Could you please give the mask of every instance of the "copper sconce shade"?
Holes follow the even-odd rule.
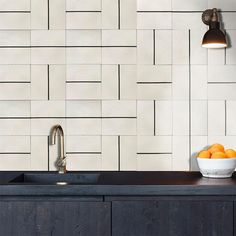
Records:
[[[226,35],[225,34],[220,28],[220,23],[218,19],[218,13],[216,8],[212,9],[209,9],[203,12],[202,19],[203,22],[207,25],[209,25],[209,29],[205,34],[202,41],[202,47],[209,48],[223,48],[227,47]]]

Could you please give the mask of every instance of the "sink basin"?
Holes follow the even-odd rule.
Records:
[[[68,173],[64,174],[52,173],[24,173],[11,180],[10,183],[15,183],[36,184],[48,185],[53,184],[60,185],[75,184],[93,184],[97,183],[100,175],[99,173]]]

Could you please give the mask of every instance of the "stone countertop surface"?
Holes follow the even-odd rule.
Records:
[[[108,171],[102,172],[68,172],[66,175],[74,174],[83,175],[97,174],[98,176],[96,183],[86,184],[72,184],[62,185],[32,182],[28,183],[23,181],[15,181],[13,180],[25,174],[38,174],[42,175],[57,172],[28,172],[2,171],[0,174],[0,196],[192,196],[236,196],[236,171],[231,178],[225,179],[217,179],[203,178],[199,172],[168,172],[164,171],[146,172],[141,171],[113,172]]]

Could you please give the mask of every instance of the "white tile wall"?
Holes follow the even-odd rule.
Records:
[[[0,3],[0,10],[3,11],[30,11],[30,0],[14,0],[10,1],[6,0],[1,0]]]
[[[235,116],[236,86],[235,82],[236,60],[234,43],[236,39],[236,4],[234,0],[190,0],[35,0],[0,0],[0,157],[3,161],[0,170],[7,170],[55,170],[55,161],[58,155],[57,147],[49,145],[49,134],[53,125],[60,124],[64,129],[66,136],[66,148],[69,170],[196,170],[197,166],[194,157],[201,148],[214,142],[220,142],[229,147],[234,147],[236,133]],[[222,19],[232,46],[224,50],[209,50],[201,48],[201,39],[207,28],[201,21],[201,11],[215,6],[223,10]]]
[[[69,29],[100,29],[101,27],[101,13],[89,12],[82,12],[76,13],[72,12],[68,12],[68,14],[66,14],[66,28]]]
[[[172,10],[172,5],[171,0],[148,0],[150,1],[142,0],[137,0],[137,10],[140,11],[168,11]]]
[[[76,11],[74,10],[81,11],[97,11],[101,10],[101,0],[85,0],[87,1],[81,0],[67,0],[66,3],[66,10],[69,11]]]
[[[172,135],[172,131],[173,127],[172,124],[173,120],[172,107],[172,102],[170,101],[155,101],[155,128],[155,135]]]
[[[137,104],[137,129],[138,135],[154,135],[155,131],[155,118],[154,114],[155,108],[155,101],[138,101]]]

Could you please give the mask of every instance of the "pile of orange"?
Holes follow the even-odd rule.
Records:
[[[225,149],[223,145],[217,143],[212,145],[206,150],[202,150],[198,155],[198,158],[210,158],[214,159],[229,158],[236,158],[236,151],[232,149]]]

